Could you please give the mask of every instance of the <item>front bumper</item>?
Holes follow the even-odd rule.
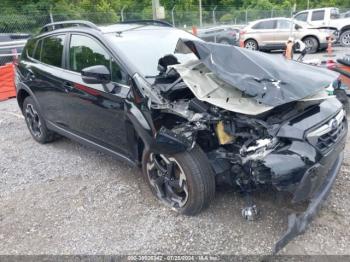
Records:
[[[293,190],[293,197],[292,202],[294,203],[310,199],[309,205],[305,212],[298,215],[294,214],[289,215],[288,220],[288,229],[276,243],[272,252],[276,253],[282,249],[285,245],[295,237],[303,233],[316,214],[320,207],[327,197],[333,185],[337,175],[339,172],[345,154],[343,153],[346,141],[347,127],[347,122],[345,118],[343,122],[344,127],[339,135],[337,142],[332,146],[331,150],[328,150],[319,160],[306,170],[297,186]]]
[[[297,216],[295,213],[289,215],[288,220],[288,229],[284,234],[276,243],[273,250],[274,254],[278,252],[290,241],[295,237],[305,232],[308,225],[312,220],[318,211],[321,205],[327,197],[333,185],[342,163],[344,155],[342,150],[331,167],[328,171],[328,175],[319,189],[319,191],[314,194],[306,211]],[[331,155],[336,155],[335,153]],[[336,152],[337,154],[340,152]]]

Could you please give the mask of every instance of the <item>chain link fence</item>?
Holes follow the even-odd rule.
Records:
[[[1,15],[0,18],[0,65],[12,60],[13,55],[19,54],[22,50],[27,38],[34,34],[38,33],[41,27],[48,23],[69,20],[87,20],[99,25],[113,24],[122,21],[141,19],[152,19],[153,16],[151,8],[140,10],[129,10],[125,8],[121,8],[118,12],[112,10],[107,12],[77,12],[57,13],[43,12],[39,10],[37,12],[21,14]],[[187,11],[177,10],[175,5],[171,10],[165,10],[165,20],[180,28],[184,28],[190,30],[193,25],[197,26],[208,27],[221,24],[244,25],[253,20],[276,17],[292,17],[293,10],[279,10],[275,9],[267,10],[257,10],[253,9],[241,10],[237,10],[233,7],[202,8],[202,24],[199,20],[200,15],[198,7],[191,8]],[[349,9],[340,9],[341,13],[349,12],[348,15],[350,16]]]
[[[30,13],[22,14],[0,15],[0,35],[6,33],[17,33],[34,34],[38,32],[42,26],[48,23],[67,20],[87,20],[96,23],[97,25],[110,24],[122,21],[141,19],[152,19],[153,16],[151,8],[142,10],[130,10],[123,8],[116,12],[112,10],[108,12],[79,12],[59,13],[41,12],[41,11]],[[278,9],[264,10],[249,9],[245,10],[237,10],[233,7],[229,6],[224,8],[222,7],[209,9],[204,7],[202,13],[202,26],[210,26],[216,24],[237,24],[244,25],[252,21],[259,19],[278,17],[291,17],[293,14],[293,10],[282,10]],[[175,5],[173,9],[165,10],[165,20],[171,23],[178,27],[182,27],[200,26],[199,12],[197,7],[187,11],[177,10]],[[343,13],[350,12],[350,8],[339,10]]]

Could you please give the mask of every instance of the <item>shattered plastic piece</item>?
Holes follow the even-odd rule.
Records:
[[[256,145],[255,146],[251,146],[247,148],[246,152],[256,151],[258,149],[262,147],[264,147],[270,144],[273,141],[270,139],[260,139],[256,141]]]
[[[342,151],[331,169],[327,178],[321,188],[314,196],[310,202],[309,206],[308,206],[307,210],[298,216],[295,214],[291,214],[288,218],[288,228],[284,235],[277,241],[274,247],[273,252],[275,254],[281,250],[285,246],[295,237],[305,232],[309,223],[310,223],[318,211],[321,205],[327,197],[330,191],[338,173],[340,169],[344,154]]]

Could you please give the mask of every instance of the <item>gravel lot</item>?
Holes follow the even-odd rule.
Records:
[[[287,216],[296,209],[288,204],[289,199],[276,193],[256,193],[254,198],[261,211],[261,218],[254,222],[246,222],[241,218],[240,209],[244,204],[240,195],[228,189],[221,189],[217,192],[215,200],[209,208],[196,217],[187,217],[179,215],[160,204],[151,194],[138,168],[131,168],[119,161],[64,138],[51,144],[40,145],[31,138],[19,110],[15,99],[0,102],[0,254],[176,254],[270,254],[272,246],[287,227]],[[280,254],[350,254],[350,221],[348,217],[350,210],[350,153],[347,147],[345,161],[332,192],[319,214],[306,233],[292,241]]]

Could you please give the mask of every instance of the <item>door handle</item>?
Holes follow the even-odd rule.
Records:
[[[66,92],[71,92],[74,88],[73,83],[66,81],[63,83],[63,86]]]

